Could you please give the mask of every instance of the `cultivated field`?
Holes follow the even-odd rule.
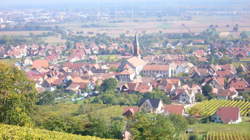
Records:
[[[191,108],[191,110],[193,109],[197,110],[200,115],[206,117],[213,115],[217,110],[218,108],[223,107],[236,107],[240,108],[240,112],[242,116],[247,116],[250,112],[250,102],[246,101],[240,101],[224,100],[211,100],[207,101],[204,101],[200,103],[197,104]]]
[[[73,23],[63,24],[59,25],[71,30],[76,33],[79,32],[83,32],[83,34],[87,34],[90,32],[95,34],[98,33],[106,33],[113,36],[117,36],[121,34],[121,33],[125,33],[132,36],[135,32],[150,33],[158,32],[160,31],[168,33],[183,33],[194,32],[192,33],[204,31],[209,25],[216,25],[218,26],[217,30],[223,32],[227,32],[232,31],[233,26],[236,24],[240,25],[239,31],[250,31],[250,22],[249,17],[227,16],[193,16],[191,20],[185,20],[180,17],[174,17],[152,18],[118,18],[114,20],[119,21],[123,22],[114,22],[106,20],[104,21],[99,21],[95,23]],[[87,26],[92,24],[98,25],[98,27]]]

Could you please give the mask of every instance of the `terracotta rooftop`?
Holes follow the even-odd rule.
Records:
[[[145,71],[168,71],[169,67],[168,65],[145,65],[143,69]]]
[[[229,122],[238,120],[239,118],[238,113],[239,115],[240,109],[236,107],[221,107],[223,108],[219,108],[216,113],[216,115],[220,117],[223,123],[229,123]]]
[[[171,105],[166,105],[164,106],[164,110],[166,113],[178,115],[182,115],[184,111],[184,106],[183,105],[179,105],[169,104]]]

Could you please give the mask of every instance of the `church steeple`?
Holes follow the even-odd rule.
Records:
[[[140,52],[139,39],[137,34],[135,34],[135,36],[133,46],[133,56],[140,57]]]

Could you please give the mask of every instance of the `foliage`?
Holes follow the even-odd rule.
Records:
[[[248,101],[250,101],[250,91],[244,91],[246,92],[241,92],[240,95],[243,96],[244,99]]]
[[[143,97],[147,99],[160,99],[164,102],[162,103],[168,104],[172,103],[171,102],[169,97],[162,91],[158,89],[153,90],[152,92],[144,94]]]
[[[54,104],[55,102],[55,98],[56,98],[54,93],[49,91],[45,91],[45,92],[38,94],[38,99],[37,104],[39,105]]]
[[[208,97],[210,100],[212,97],[212,93],[211,95],[212,89],[212,87],[210,85],[206,84],[206,85],[202,87],[202,91],[204,95]]]
[[[25,127],[21,127],[9,125],[0,124],[0,139],[7,140],[7,139],[16,140],[44,140],[61,140],[65,139],[72,140],[106,140],[97,137],[87,136],[82,136],[70,134],[58,132],[51,131],[40,129],[34,129]]]
[[[42,125],[41,127],[46,129],[49,130],[63,132],[65,132],[77,134],[83,134],[84,130],[84,122],[78,119],[69,116],[67,117],[63,116],[59,116],[54,114],[46,117],[42,123]]]
[[[197,94],[196,94],[195,98],[197,102],[200,102],[207,99],[203,94],[199,93]]]
[[[88,125],[87,123],[86,130],[85,134],[93,136],[96,136],[104,138],[117,138],[121,139],[122,138],[122,134],[124,127],[125,129],[125,124],[122,118],[120,119],[112,119],[111,122],[108,121],[99,116],[97,117],[96,115],[95,117],[89,116],[89,123]]]
[[[109,91],[111,92],[105,92],[105,93],[98,96],[87,99],[83,102],[88,103],[99,103],[115,105],[138,105],[140,101],[143,97],[142,95],[138,94],[134,94],[120,93],[114,94],[116,93]]]
[[[176,134],[179,134],[183,132],[187,129],[188,125],[188,121],[183,116],[179,115],[169,115],[168,118],[174,125],[176,132],[179,132]]]
[[[34,105],[36,100],[36,94],[37,92],[35,88],[34,83],[27,79],[27,78],[24,73],[13,66],[0,62],[0,111],[1,109],[0,118],[0,122],[24,126],[25,125],[31,125],[31,121],[30,116],[34,109]]]
[[[177,137],[174,125],[173,124],[167,117],[161,115],[153,114],[137,114],[135,118],[132,121],[130,125],[130,132],[132,133],[133,137],[134,140],[162,140],[169,139],[173,140],[177,138]]]
[[[105,92],[108,91],[114,91],[116,89],[118,82],[117,80],[113,78],[109,78],[109,79],[104,80],[101,86],[101,90]]]
[[[121,138],[121,134],[125,124],[124,123],[123,119],[118,117],[122,116],[123,111],[123,107],[119,106],[114,106],[99,104],[56,104],[52,105],[47,105],[37,106],[36,114],[31,118],[36,121],[36,125],[40,128],[56,131],[65,132],[76,134],[86,135],[90,135],[108,138]]]

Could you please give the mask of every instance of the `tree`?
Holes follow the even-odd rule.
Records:
[[[45,92],[39,94],[38,96],[38,100],[37,104],[39,105],[54,104],[55,102],[55,100],[56,96],[55,98],[55,93],[49,91],[45,91]]]
[[[178,133],[176,134],[180,134],[180,133],[185,131],[186,130],[188,126],[188,122],[183,116],[179,115],[169,115],[168,118],[174,125],[175,129]]]
[[[85,135],[89,135],[94,136],[105,138],[110,138],[121,139],[122,137],[122,133],[125,127],[125,123],[123,119],[123,118],[118,117],[110,119],[112,120],[106,119],[105,119],[102,117],[91,114],[92,115],[88,115],[88,124],[84,127],[86,128]]]
[[[101,86],[101,90],[104,92],[109,91],[114,91],[116,88],[118,84],[118,81],[117,80],[113,78],[109,78],[109,79],[104,80]]]
[[[211,99],[212,95],[211,96],[212,87],[210,85],[206,84],[206,85],[202,87],[202,91],[204,95],[210,97]]]
[[[1,109],[0,116],[0,122],[10,124],[18,125],[22,126],[27,125],[31,125],[31,120],[30,115],[33,113],[34,109],[34,105],[36,101],[36,97],[37,91],[36,91],[34,83],[27,78],[24,73],[17,68],[13,66],[0,62],[0,111]]]
[[[195,98],[197,102],[202,102],[200,101],[206,100],[206,98],[203,94],[199,93],[197,94],[196,94]]]
[[[132,134],[134,140],[172,140],[177,139],[176,135],[177,131],[175,131],[175,128],[173,124],[166,116],[154,114],[137,114],[130,125],[130,131]]]
[[[153,90],[152,92],[144,94],[144,98],[155,99],[160,99],[164,102],[162,103],[168,104],[172,103],[171,102],[169,97],[162,91],[158,89]]]
[[[248,38],[249,37],[247,33],[246,32],[242,32],[240,35],[241,39],[244,40]]]

